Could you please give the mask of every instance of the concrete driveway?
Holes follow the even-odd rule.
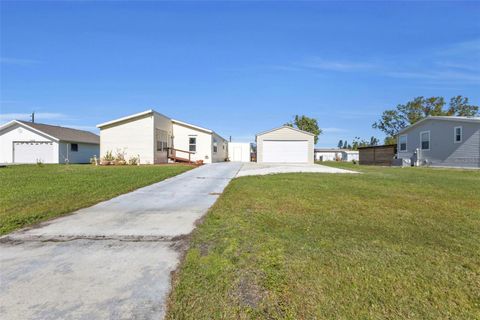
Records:
[[[165,312],[165,304],[170,288],[170,274],[177,266],[185,245],[184,237],[194,229],[196,221],[201,218],[241,167],[240,163],[219,163],[200,167],[172,178],[78,211],[71,215],[42,224],[38,227],[13,233],[1,238],[0,249],[0,314],[2,319],[162,319]]]
[[[309,164],[281,163],[252,163],[244,163],[241,169],[236,176],[238,177],[256,175],[263,175],[281,173],[297,173],[301,172],[316,173],[359,173],[354,171],[335,168],[322,165],[314,164]]]

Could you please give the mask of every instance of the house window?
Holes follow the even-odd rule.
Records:
[[[78,152],[78,144],[74,143],[73,143],[71,144],[70,145],[70,150],[73,152]]]
[[[461,127],[455,127],[454,130],[454,141],[455,143],[459,143],[462,142],[463,136],[463,128]]]
[[[407,137],[406,135],[402,135],[400,136],[399,137],[399,143],[400,151],[407,151]]]
[[[430,150],[430,131],[425,131],[420,133],[421,147],[422,150]]]
[[[213,143],[213,152],[216,153],[217,153],[218,149],[218,145],[216,140],[214,138]]]
[[[192,152],[196,152],[196,137],[189,137],[189,151]]]

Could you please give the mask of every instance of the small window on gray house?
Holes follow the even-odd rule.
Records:
[[[456,127],[454,128],[455,136],[455,141],[454,139],[455,143],[463,142],[462,141],[463,131],[462,127]]]
[[[407,136],[405,135],[401,135],[399,138],[399,143],[400,151],[407,151]]]
[[[430,148],[430,133],[429,131],[425,131],[420,133],[421,143],[421,149],[424,150],[429,150]]]
[[[189,151],[192,152],[196,152],[196,137],[189,137]]]
[[[70,145],[70,150],[73,152],[78,152],[78,144],[74,143],[73,143],[71,144]]]
[[[216,140],[214,138],[213,143],[213,152],[216,153],[217,153],[218,149],[218,145]]]

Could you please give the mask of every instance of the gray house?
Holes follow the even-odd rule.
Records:
[[[414,165],[446,166],[457,167],[461,167],[480,168],[480,117],[437,116],[430,116],[402,130],[397,137],[398,148],[397,158],[402,159],[404,163],[410,163]]]

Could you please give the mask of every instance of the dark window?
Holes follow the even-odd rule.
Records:
[[[70,150],[73,152],[78,152],[78,144],[74,143],[73,142],[70,146]]]
[[[462,127],[456,127],[455,130],[455,142],[461,142],[462,140]]]
[[[192,152],[196,152],[196,137],[189,137],[189,151]]]
[[[421,140],[421,149],[424,150],[429,150],[430,148],[430,132],[426,131],[427,132],[423,132],[420,134]]]
[[[407,136],[403,135],[399,137],[400,151],[406,151],[407,149]]]

